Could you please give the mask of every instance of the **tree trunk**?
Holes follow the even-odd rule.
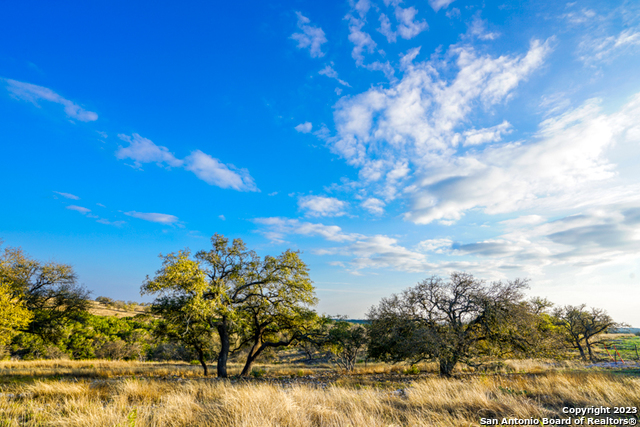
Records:
[[[221,347],[217,360],[217,376],[220,378],[227,378],[227,362],[230,349],[230,344],[229,327],[227,318],[223,317],[221,322],[217,325],[217,329],[220,337]]]
[[[198,355],[198,359],[202,366],[204,371],[204,376],[208,376],[209,372],[208,371],[208,367],[206,363],[204,353],[201,348],[198,348],[197,351]]]
[[[584,350],[582,346],[579,341],[576,341],[576,346],[578,349],[580,353],[582,360],[585,361],[587,360]]]
[[[452,375],[453,370],[455,367],[457,363],[457,359],[452,357],[448,358],[440,358],[439,361],[440,371],[440,375],[446,377],[451,377]]]
[[[593,363],[595,363],[594,356],[592,351],[592,347],[588,340],[585,343],[587,347],[589,356],[589,360]]]
[[[241,373],[241,376],[247,376],[250,374],[251,370],[253,364],[265,347],[266,346],[262,345],[256,349],[254,352],[255,346],[253,347],[247,356],[247,359],[243,369]]]

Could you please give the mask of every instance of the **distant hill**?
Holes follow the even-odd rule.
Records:
[[[107,304],[96,301],[90,301],[89,313],[100,316],[108,316],[121,318],[124,317],[132,317],[137,315],[146,313],[146,307],[138,305],[134,306],[128,304],[125,306],[119,307],[115,305],[111,304]]]
[[[350,323],[361,324],[369,324],[370,322],[369,320],[363,319],[348,319],[346,320]]]

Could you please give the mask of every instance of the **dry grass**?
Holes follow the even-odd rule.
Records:
[[[356,376],[366,374],[361,372],[350,377],[351,381],[326,385],[310,382],[302,384],[293,379],[288,383],[231,381],[197,378],[196,374],[182,378],[160,379],[161,375],[112,378],[50,379],[25,382],[14,380],[0,386],[0,426],[139,426],[247,426],[462,426],[477,425],[480,417],[507,417],[534,418],[560,416],[562,406],[640,406],[640,379],[597,372],[548,372],[537,374],[465,374],[456,379],[444,379],[433,375],[419,378],[407,384],[364,382],[356,381]],[[147,372],[166,369],[189,370],[191,366],[113,362],[91,362],[48,361],[44,362],[2,362],[3,373],[74,369],[81,370],[92,364],[96,370],[115,372],[137,372],[146,366]],[[512,362],[516,371],[544,369],[540,362]],[[366,369],[374,376],[394,372],[383,370],[384,366],[370,365]],[[318,373],[310,370],[301,374],[306,376]],[[283,374],[290,367],[273,367],[281,369]]]
[[[202,367],[198,364],[193,365],[183,362],[154,362],[91,360],[56,360],[10,361],[0,361],[0,384],[12,378],[38,378],[43,379],[55,377],[94,378],[116,378],[132,376],[154,378],[176,377],[187,378],[198,378],[202,376]],[[300,377],[314,375],[338,374],[351,376],[374,375],[404,375],[412,372],[408,365],[379,363],[357,364],[353,372],[347,373],[336,370],[335,365],[324,363],[313,365],[303,365],[291,363],[281,364],[257,364],[255,369],[264,371],[264,377]],[[485,373],[537,373],[584,368],[584,364],[574,361],[553,361],[527,359],[523,360],[509,360],[491,365],[481,371]],[[420,374],[436,374],[439,366],[433,361],[414,365]],[[228,367],[229,375],[238,375],[244,366],[240,363],[230,363]],[[461,364],[455,372],[461,375],[478,371]],[[215,365],[211,365],[209,370],[215,374]]]
[[[100,316],[108,316],[120,318],[127,317],[132,317],[136,315],[146,313],[146,308],[142,306],[136,306],[133,310],[119,309],[115,307],[105,305],[96,301],[90,301],[89,313]]]

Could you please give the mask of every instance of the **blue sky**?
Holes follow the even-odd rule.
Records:
[[[330,2],[113,2],[2,2],[0,8],[0,172],[3,182],[0,236],[7,246],[20,246],[36,258],[73,264],[80,280],[96,295],[140,300],[139,286],[161,266],[157,255],[185,248],[206,249],[212,233],[241,238],[261,255],[275,255],[288,248],[300,250],[315,283],[321,312],[362,317],[370,306],[428,276],[462,269],[488,281],[531,278],[530,295],[544,296],[558,304],[585,304],[606,309],[617,320],[640,326],[640,170],[640,4],[630,1],[582,2],[425,0],[363,0]]]

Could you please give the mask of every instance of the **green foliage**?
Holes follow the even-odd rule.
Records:
[[[416,375],[420,373],[421,372],[418,366],[414,364],[410,366],[410,367],[403,370],[403,374],[408,375]]]
[[[13,336],[21,329],[25,328],[31,321],[33,314],[25,307],[25,303],[22,299],[12,295],[11,289],[9,284],[3,282],[0,277],[0,347],[8,344]]]
[[[254,369],[251,370],[251,376],[255,378],[261,378],[265,376],[266,374],[266,370],[261,368],[259,369],[254,368]]]
[[[243,241],[237,238],[230,244],[228,239],[216,234],[211,239],[212,249],[208,251],[199,251],[193,258],[189,249],[162,256],[163,262],[161,268],[152,279],[147,277],[141,289],[141,293],[156,295],[151,312],[162,317],[165,336],[189,346],[195,350],[207,375],[206,356],[212,349],[213,335],[217,334],[219,341],[217,372],[220,377],[227,377],[226,364],[233,344],[240,346],[253,342],[243,374],[247,376],[252,362],[265,348],[289,344],[294,340],[298,332],[313,316],[306,306],[314,303],[313,290],[306,266],[295,252],[287,251],[278,257],[266,256],[263,260],[253,251],[247,250]]]
[[[568,305],[555,310],[556,324],[562,331],[564,335],[565,342],[572,347],[578,350],[582,359],[586,360],[588,355],[590,362],[595,362],[595,356],[593,351],[594,339],[597,335],[621,326],[612,319],[604,310],[595,308],[587,310],[585,304],[577,306]]]
[[[23,330],[38,336],[47,343],[54,343],[59,339],[64,328],[69,322],[82,316],[88,310],[88,291],[76,283],[76,276],[71,266],[53,262],[45,263],[29,258],[21,249],[6,247],[0,255],[0,283],[5,284],[12,298],[23,301],[24,306],[31,314],[28,324],[24,325]]]
[[[383,299],[380,304],[369,311],[368,317],[371,322],[368,328],[370,337],[368,351],[370,357],[390,361],[410,360],[415,363],[425,359],[434,359],[439,362],[441,375],[450,376],[457,363],[463,361],[471,365],[477,357],[500,347],[514,349],[523,344],[525,339],[517,334],[518,329],[509,326],[526,307],[522,303],[521,290],[526,287],[526,281],[518,280],[505,283],[497,282],[489,285],[465,273],[452,273],[448,282],[435,276],[420,282],[417,286],[405,290],[402,294]]]
[[[349,371],[353,371],[359,355],[364,352],[368,340],[366,330],[363,326],[353,324],[345,320],[339,320],[331,325],[325,342],[325,346],[332,356],[332,360],[343,369]]]

